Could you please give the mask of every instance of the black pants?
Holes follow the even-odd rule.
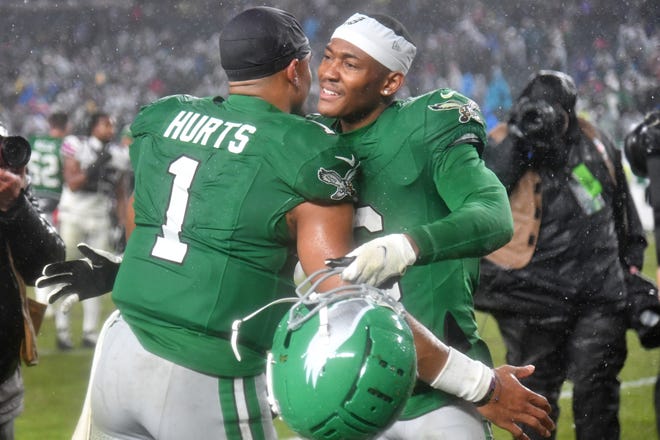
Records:
[[[620,428],[618,417],[620,394],[620,383],[617,378],[627,355],[625,318],[623,313],[585,308],[574,316],[559,316],[539,318],[514,314],[495,314],[507,351],[507,362],[514,365],[535,364],[536,370],[532,376],[522,381],[527,387],[546,397],[552,406],[552,419],[557,422],[559,415],[558,401],[563,383],[567,379],[573,381],[573,410],[577,440],[619,440]],[[528,428],[524,431],[534,440],[543,438]]]
[[[0,424],[0,440],[14,440],[14,420],[12,419],[7,422],[3,424]]]

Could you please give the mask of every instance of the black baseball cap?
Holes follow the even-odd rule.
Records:
[[[221,64],[230,81],[239,81],[262,78],[273,74],[283,69],[295,58],[300,59],[311,52],[309,41],[295,17],[289,13],[276,8],[263,6],[245,10],[229,21],[221,32],[219,45],[220,49]]]

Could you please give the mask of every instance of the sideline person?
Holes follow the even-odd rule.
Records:
[[[9,136],[5,127],[0,124],[0,440],[14,440],[14,421],[24,409],[24,388],[20,365],[23,351],[30,349],[27,344],[36,340],[36,333],[32,324],[27,322],[29,316],[25,286],[34,284],[46,264],[63,260],[65,256],[64,244],[54,228],[39,209],[37,199],[33,196],[26,172],[26,165],[29,158],[29,143],[21,137]],[[22,138],[19,149],[27,148],[28,155],[15,164],[7,155],[7,151],[18,151],[10,145],[19,143]]]
[[[620,372],[627,356],[626,335],[627,327],[625,274],[636,274],[643,265],[646,238],[623,171],[620,152],[604,132],[576,114],[577,89],[570,75],[554,70],[540,70],[532,75],[514,105],[508,121],[492,130],[485,156],[486,163],[496,173],[510,193],[518,228],[511,243],[483,260],[481,286],[477,297],[477,307],[494,315],[507,349],[507,363],[534,363],[536,374],[522,380],[524,384],[547,398],[553,407],[552,418],[556,423],[559,417],[558,399],[565,380],[573,382],[573,412],[576,439],[619,439]],[[539,437],[528,431],[530,438]]]

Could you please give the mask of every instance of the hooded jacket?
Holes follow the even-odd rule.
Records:
[[[623,272],[631,266],[642,267],[646,241],[644,232],[626,182],[621,163],[621,154],[604,134],[586,121],[575,118],[568,132],[554,148],[557,152],[552,161],[534,159],[534,149],[506,133],[506,126],[497,128],[490,133],[489,146],[484,154],[485,163],[496,173],[511,195],[532,175],[535,181],[528,201],[522,203],[535,218],[538,230],[520,228],[520,221],[514,212],[514,241],[525,242],[531,247],[527,260],[512,267],[501,260],[496,263],[487,258],[482,260],[480,287],[475,295],[475,305],[480,310],[525,313],[543,316],[567,313],[584,304],[602,304],[617,308],[625,306],[625,292]]]

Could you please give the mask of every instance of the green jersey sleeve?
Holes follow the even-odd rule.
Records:
[[[286,154],[276,156],[275,160],[283,161],[277,169],[283,170],[283,177],[297,193],[301,195],[305,200],[328,204],[353,202],[357,192],[355,176],[359,168],[359,162],[351,151],[334,132],[325,126],[315,122],[307,121],[299,127],[286,133],[283,138]],[[328,144],[329,135],[334,139],[335,145],[330,148],[318,148]],[[296,167],[291,165],[297,163]]]
[[[506,191],[497,178],[485,165],[480,156],[486,141],[486,132],[482,114],[477,104],[459,93],[450,89],[441,89],[416,99],[416,107],[424,106],[424,125],[422,133],[418,133],[421,143],[427,147],[431,162],[430,169],[437,192],[449,209],[449,215],[432,222],[412,226],[407,232],[419,246],[418,264],[445,259],[472,257],[481,257],[507,243],[513,231],[513,223]]]

